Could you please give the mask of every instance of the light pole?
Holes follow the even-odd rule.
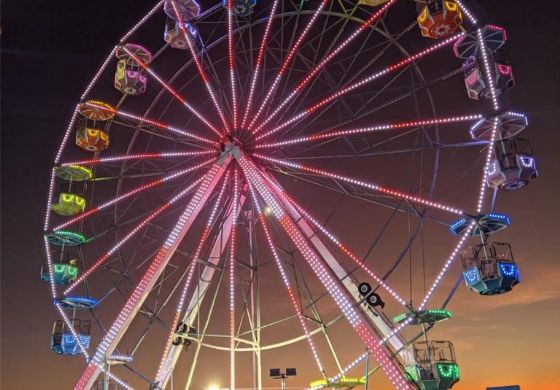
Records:
[[[284,373],[283,374],[279,368],[274,368],[269,370],[270,376],[271,378],[276,379],[280,379],[281,381],[281,389],[284,390],[286,389],[286,381],[288,377],[293,377],[297,375],[296,369],[294,368],[286,368]]]

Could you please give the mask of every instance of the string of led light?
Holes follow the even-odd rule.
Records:
[[[465,33],[460,33],[441,41],[423,50],[381,70],[376,72],[371,75],[338,90],[302,111],[291,118],[283,122],[279,125],[257,136],[255,140],[260,140],[277,132],[295,122],[313,113],[323,106],[345,95],[350,92],[363,86],[383,76],[410,64],[420,59],[453,42],[462,37]],[[260,131],[264,125],[260,125],[255,129],[255,133]]]

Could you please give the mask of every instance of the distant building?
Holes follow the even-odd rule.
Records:
[[[519,385],[509,385],[511,386],[493,387],[487,387],[487,390],[521,390],[521,389]]]

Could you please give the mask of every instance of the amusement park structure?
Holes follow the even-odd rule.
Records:
[[[433,328],[454,316],[447,308],[462,281],[477,300],[509,292],[521,281],[511,244],[493,239],[512,224],[508,216],[493,209],[500,191],[518,191],[539,175],[529,141],[518,136],[529,124],[526,115],[510,110],[505,95],[516,84],[506,54],[507,32],[479,18],[467,0],[336,0],[292,1],[222,0],[205,9],[194,0],[161,0],[128,31],[108,55],[78,101],[53,164],[44,225],[45,260],[40,270],[60,319],[53,324],[50,348],[59,355],[83,357],[86,364],[73,389],[199,389],[211,381],[201,364],[215,368],[224,361],[228,368],[219,371],[228,388],[263,388],[264,361],[285,348],[315,364],[297,370],[317,377],[308,388],[351,388],[366,385],[375,373],[383,374],[395,389],[448,390],[461,379],[453,342],[431,338]],[[368,216],[367,227],[342,222],[350,206]],[[423,274],[422,298],[413,300],[413,279]],[[462,100],[448,90],[465,87]],[[462,265],[459,281],[448,278]]]

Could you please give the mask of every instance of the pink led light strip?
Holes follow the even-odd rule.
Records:
[[[335,130],[323,133],[319,133],[308,136],[289,139],[277,142],[265,143],[255,145],[255,149],[271,148],[279,146],[291,145],[301,143],[318,141],[330,138],[348,136],[371,133],[382,131],[400,129],[412,128],[416,127],[455,123],[467,121],[473,121],[484,117],[480,114],[471,114],[469,115],[464,115],[448,117],[421,120],[401,122],[390,124],[386,124],[360,128],[341,130]]]
[[[294,99],[319,73],[329,62],[345,48],[357,37],[379,19],[397,0],[389,0],[373,14],[348,37],[320,61],[304,79],[299,82],[293,90],[278,106],[257,128],[260,129],[270,122],[277,114],[283,110],[287,103]]]
[[[256,137],[257,141],[275,133],[293,123],[311,114],[320,108],[344,95],[369,83],[383,76],[410,64],[439,49],[455,41],[465,34],[461,33],[455,35],[402,60],[375,73],[361,80],[342,88],[311,106],[270,130]],[[255,129],[255,133],[261,130],[264,125],[260,125]]]
[[[135,236],[138,232],[154,219],[161,214],[173,204],[188,194],[203,181],[204,176],[194,182],[169,201],[165,202],[154,211],[150,215],[144,219],[120,240],[108,251],[94,262],[91,266],[64,291],[64,295],[68,295],[72,291],[98,268],[102,265],[120,248],[130,239]]]
[[[228,36],[228,60],[230,80],[232,100],[233,122],[233,128],[237,128],[238,118],[237,95],[236,88],[235,65],[236,67],[235,58],[235,46],[233,38],[233,0],[227,0]]]
[[[407,383],[395,362],[390,358],[386,350],[379,345],[379,339],[362,317],[354,305],[353,301],[341,287],[339,280],[334,278],[331,272],[329,272],[315,251],[311,249],[304,236],[295,224],[279,205],[261,179],[257,174],[257,168],[244,155],[239,161],[247,178],[269,205],[285,231],[326,289],[363,342],[374,356],[386,375],[397,389],[412,389],[411,385]]]
[[[147,153],[123,155],[92,159],[61,163],[60,166],[65,167],[73,165],[88,165],[88,166],[106,163],[133,160],[152,159],[182,157],[201,156],[201,155],[216,154],[216,152],[211,150],[207,151],[178,152],[165,152]]]
[[[250,111],[252,107],[255,89],[257,80],[259,76],[269,35],[274,15],[276,11],[278,4],[279,0],[274,0],[274,1],[265,29],[263,36],[254,70],[252,76],[249,95],[246,105],[245,113],[241,124],[241,128],[244,128]]]
[[[218,137],[222,137],[222,133],[199,112],[190,104],[175,90],[170,86],[162,79],[147,65],[130,51],[126,46],[122,46],[123,50],[140,66],[149,74],[160,83],[160,85],[164,88],[178,101],[182,104],[196,117],[204,124],[212,130]]]
[[[91,216],[110,206],[139,193],[158,186],[168,181],[184,175],[213,163],[217,160],[213,158],[211,159],[199,164],[174,173],[172,174],[140,186],[133,189],[96,207],[92,208],[85,212],[53,228],[54,231],[62,229]]]
[[[305,320],[302,309],[296,298],[296,295],[293,290],[289,281],[288,276],[285,270],[279,255],[273,242],[272,237],[267,224],[265,215],[262,213],[262,209],[258,201],[253,185],[249,184],[250,189],[254,204],[257,210],[269,247],[274,258],[281,277],[289,296],[299,321],[319,370],[324,375],[325,371],[319,356],[316,346],[314,344]]]
[[[437,209],[459,215],[464,215],[463,211],[457,208],[445,205],[441,203],[428,200],[417,196],[383,187],[373,183],[369,183],[364,181],[318,169],[300,164],[265,156],[260,154],[254,153],[253,156],[264,160],[303,171],[339,180],[355,185],[383,193],[394,197],[403,199]]]
[[[235,167],[234,174],[233,203],[233,219],[230,240],[229,263],[229,314],[230,336],[230,389],[236,389],[235,362],[235,333],[236,329],[235,322],[235,265],[237,233],[238,204],[239,198],[239,177],[237,169]]]
[[[198,72],[204,84],[219,115],[223,125],[226,132],[229,132],[229,125],[226,120],[222,109],[218,102],[214,91],[209,81],[198,54],[189,33],[185,29],[184,23],[177,9],[174,1],[170,1],[172,6],[178,23],[187,43]]]
[[[162,123],[157,121],[146,118],[120,110],[111,110],[104,106],[101,106],[94,103],[87,102],[86,105],[88,106],[106,111],[109,111],[118,116],[136,120],[140,122],[146,123],[159,128],[181,135],[191,138],[195,139],[202,142],[214,145],[218,145],[218,143],[197,135],[188,131],[182,130]]]
[[[179,322],[180,316],[183,310],[185,300],[196,268],[196,264],[199,258],[205,243],[211,230],[219,205],[221,204],[224,193],[229,180],[229,170],[228,170],[218,196],[206,225],[201,236],[196,250],[190,266],[188,272],[177,306],[175,315],[170,328],[170,332],[168,338],[160,363],[156,376],[155,383],[162,383],[165,378],[161,377],[164,375],[163,369],[166,357],[168,353],[175,335],[175,331]]]
[[[326,5],[331,0],[323,0],[319,6],[314,12],[311,18],[301,34],[299,36],[296,42],[291,49],[283,62],[278,74],[256,113],[253,118],[248,127],[249,129],[253,129],[256,121],[259,118],[272,96],[275,92],[283,76],[294,56],[321,12]]]
[[[211,170],[204,178],[198,189],[187,206],[169,235],[140,281],[137,285],[120,312],[116,319],[98,347],[95,354],[75,386],[74,390],[86,390],[92,385],[99,371],[98,365],[102,363],[107,353],[111,353],[122,336],[122,332],[129,325],[153,286],[189,229],[201,208],[208,198],[208,191],[211,184],[215,186],[215,182],[218,171],[223,168],[214,163]]]

